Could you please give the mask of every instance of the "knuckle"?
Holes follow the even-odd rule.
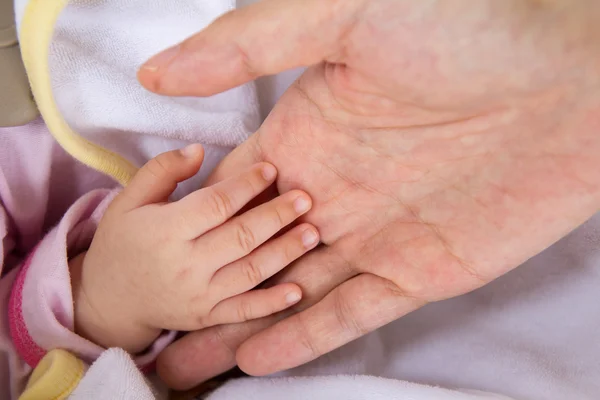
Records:
[[[232,202],[229,196],[223,192],[218,190],[213,189],[209,197],[209,207],[214,214],[226,219],[233,215],[233,207]]]
[[[296,325],[296,330],[300,333],[299,337],[300,337],[299,343],[309,351],[311,359],[315,359],[319,357],[325,353],[320,350],[318,345],[313,335],[311,335],[308,326],[305,322],[300,316],[302,314],[298,314],[298,318],[295,319]]]
[[[247,301],[241,301],[239,305],[237,310],[239,321],[247,321],[253,319],[253,309],[251,303]]]
[[[283,246],[282,245],[282,250],[283,260],[286,265],[294,261],[303,255],[307,251],[301,241],[301,240],[294,238],[293,241]]]
[[[361,324],[359,320],[355,318],[348,303],[345,299],[340,291],[335,294],[334,307],[334,312],[337,320],[342,329],[347,332],[351,332],[355,337],[359,337],[364,335],[370,332]]]
[[[235,234],[237,244],[242,250],[246,254],[248,254],[254,250],[256,243],[256,238],[253,231],[249,226],[241,222],[236,225]]]
[[[298,245],[289,245],[283,247],[283,253],[284,263],[289,263],[293,261],[299,256],[298,252]]]
[[[276,224],[277,224],[278,228],[281,228],[287,225],[286,223],[286,219],[280,207],[276,207],[274,210],[273,215],[273,219]]]
[[[167,159],[169,154],[165,153],[154,158],[147,162],[145,168],[148,173],[156,178],[162,178],[169,174],[169,163]]]
[[[261,185],[262,180],[258,181],[257,174],[255,170],[251,170],[244,174],[239,177],[239,185],[241,190],[243,187],[243,192],[248,193],[252,195],[256,195],[262,191],[266,185]]]
[[[215,328],[214,332],[217,342],[221,344],[224,349],[228,352],[230,358],[234,359],[235,357],[237,347],[234,343],[230,343],[229,337],[226,331],[227,325],[219,325]]]
[[[253,287],[259,285],[263,280],[263,275],[259,267],[257,267],[251,260],[246,260],[242,265],[242,270],[243,276],[245,276],[248,283]]]

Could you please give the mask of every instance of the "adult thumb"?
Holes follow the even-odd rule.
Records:
[[[147,89],[160,94],[175,96],[209,96],[237,86],[261,76],[275,74],[291,68],[314,65],[324,60],[338,62],[343,53],[344,41],[356,20],[362,0],[264,0],[223,15],[202,31],[181,43],[157,55],[144,64],[138,73],[139,80]]]

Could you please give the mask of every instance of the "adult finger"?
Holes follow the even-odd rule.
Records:
[[[193,144],[181,150],[176,150],[163,153],[155,157],[145,164],[135,175],[119,196],[115,198],[112,207],[127,211],[142,206],[159,202],[167,201],[179,182],[185,181],[193,176],[199,171],[204,155],[203,147],[198,144]]]
[[[233,177],[196,191],[188,195],[179,201],[170,205],[171,211],[178,222],[182,217],[185,222],[177,228],[184,229],[183,235],[188,239],[194,239],[229,220],[249,202],[270,186],[276,178],[277,172],[273,165],[266,163],[260,163]]]
[[[292,314],[292,309],[276,315],[239,324],[224,325],[190,333],[167,348],[158,358],[158,372],[162,379],[172,388],[186,390],[222,373],[236,365],[235,352],[244,341],[254,334],[272,325],[278,321]],[[302,301],[294,307],[294,311],[307,309],[321,299],[339,285],[357,274],[350,264],[342,259],[330,247],[324,246],[310,252],[276,276],[266,282],[273,285],[288,282],[297,283],[302,290],[303,296]]]
[[[187,390],[232,368],[236,365],[235,352],[241,343],[253,334],[276,322],[277,317],[273,316],[240,324],[222,325],[189,333],[165,349],[159,356],[157,360],[157,372],[162,380],[171,388],[178,390]]]
[[[248,374],[261,376],[297,366],[308,362],[380,327],[424,305],[425,301],[407,297],[391,281],[369,274],[362,274],[338,286],[322,300],[307,310],[283,320],[271,327],[257,334],[242,344],[238,350],[236,357],[239,367]]]
[[[305,309],[315,304],[323,298],[336,287],[360,273],[349,261],[342,258],[334,248],[324,245],[316,249],[310,251],[295,262],[264,283],[261,287],[266,287],[288,282],[292,282],[297,284],[302,288],[303,294],[302,302],[294,308],[297,310]]]
[[[313,65],[327,59],[338,59],[343,52],[344,39],[358,19],[364,0],[265,0],[237,10],[222,16],[198,34],[150,59],[139,71],[138,78],[145,87],[157,93],[174,96],[209,96],[252,80],[260,76],[273,74],[296,67]]]

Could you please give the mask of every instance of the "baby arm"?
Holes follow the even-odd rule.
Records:
[[[165,153],[152,160],[142,168],[129,185],[115,199],[104,214],[88,251],[73,259],[70,264],[75,308],[75,325],[77,333],[104,347],[120,347],[134,354],[145,349],[165,330],[195,330],[218,324],[233,323],[261,317],[280,311],[299,301],[302,293],[296,284],[286,283],[264,289],[250,290],[317,245],[319,236],[313,226],[302,224],[270,240],[275,235],[310,209],[311,201],[307,194],[299,191],[292,191],[241,214],[237,215],[246,204],[270,186],[275,181],[276,171],[272,165],[261,163],[230,179],[192,193],[177,202],[167,202],[178,183],[195,175],[201,166],[203,153],[200,145],[193,145],[183,150]]]
[[[0,129],[0,267],[2,271],[0,284],[0,399],[14,399],[22,391],[28,375],[48,351],[57,348],[66,349],[89,362],[94,361],[104,349],[73,333],[73,306],[67,258],[87,248],[103,211],[114,196],[113,190],[95,188],[111,185],[110,180],[95,176],[90,182],[82,182],[92,176],[58,149],[42,122],[37,121],[26,126]],[[153,353],[135,359],[141,365],[148,363],[162,348],[157,347]]]

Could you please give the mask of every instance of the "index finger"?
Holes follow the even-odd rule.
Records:
[[[221,325],[189,333],[166,348],[159,356],[157,360],[157,372],[162,380],[172,389],[181,390],[187,390],[218,375],[236,366],[235,351],[242,342],[255,333],[275,322],[276,315],[239,324]]]
[[[236,357],[239,367],[249,375],[262,376],[298,366],[313,360],[386,324],[423,306],[425,301],[407,297],[391,282],[383,278],[369,274],[362,274],[351,279],[336,288],[315,305],[276,324],[260,332],[243,343],[237,352]]]
[[[273,165],[266,163],[259,163],[241,174],[219,182],[213,185],[196,191],[169,206],[175,215],[181,216],[184,220],[182,233],[188,239],[193,239],[222,224],[231,218],[253,199],[268,188],[276,178],[277,171]]]

